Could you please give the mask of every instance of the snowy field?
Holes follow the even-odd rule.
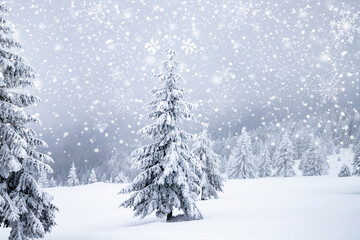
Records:
[[[219,199],[199,202],[198,205],[204,216],[203,220],[198,221],[166,223],[159,220],[153,215],[141,220],[133,217],[133,213],[130,209],[118,208],[119,203],[128,197],[116,193],[125,185],[100,183],[75,187],[58,187],[47,190],[55,196],[55,202],[60,210],[56,219],[58,224],[45,239],[50,240],[136,240],[140,239],[157,240],[167,239],[206,240],[212,239],[275,240],[305,240],[309,239],[344,240],[358,240],[360,236],[358,230],[360,219],[360,177],[337,178],[336,175],[342,164],[349,161],[352,157],[351,152],[344,150],[341,155],[344,160],[337,162],[337,155],[330,156],[330,164],[333,170],[328,176],[318,177],[275,178],[246,180],[230,180],[226,182],[224,192]],[[8,230],[0,229],[0,240],[7,239]]]

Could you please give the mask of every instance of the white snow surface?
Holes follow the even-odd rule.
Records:
[[[59,209],[56,219],[57,224],[52,233],[47,235],[44,239],[51,240],[125,240],[140,239],[153,240],[169,239],[200,240],[225,239],[258,240],[310,240],[331,239],[359,240],[358,225],[360,221],[360,177],[337,177],[338,172],[344,162],[350,162],[353,154],[348,150],[343,150],[341,154],[342,162],[337,161],[338,154],[329,157],[331,169],[328,176],[314,177],[274,178],[241,180],[230,180],[225,183],[224,191],[217,200],[198,201],[198,206],[204,216],[203,220],[183,222],[164,222],[151,215],[144,219],[134,218],[131,209],[118,208],[119,204],[129,196],[117,194],[126,184],[95,183],[90,185],[71,187],[59,187],[46,189],[55,197],[55,202]],[[0,229],[0,240],[6,240],[9,233],[9,229]]]

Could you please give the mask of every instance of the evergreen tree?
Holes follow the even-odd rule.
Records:
[[[326,153],[329,155],[333,154],[335,148],[333,140],[333,135],[330,122],[327,122],[324,129],[322,138],[324,145],[325,143],[326,149]]]
[[[198,159],[200,163],[201,167],[200,177],[201,181],[201,200],[206,200],[212,198],[210,197],[218,198],[217,192],[220,191],[222,192],[223,183],[223,179],[219,171],[220,167],[219,163],[220,163],[219,155],[215,154],[212,149],[213,143],[210,138],[207,129],[205,125],[203,130],[197,137],[195,142],[193,146],[193,153]]]
[[[242,179],[255,178],[255,174],[254,159],[250,137],[244,127],[240,136],[237,141],[236,145],[233,150],[230,156],[229,163],[228,176],[233,179],[237,178]]]
[[[294,152],[292,143],[287,132],[285,132],[283,136],[279,146],[276,151],[275,156],[275,160],[276,176],[281,177],[292,177],[296,175],[294,171],[293,167],[295,163],[294,160]]]
[[[127,183],[129,182],[129,178],[124,175],[122,171],[121,170],[115,178],[114,181],[116,183]]]
[[[182,119],[189,120],[194,118],[190,111],[193,107],[193,105],[182,100],[186,92],[185,89],[179,88],[179,84],[184,80],[178,71],[180,64],[177,59],[176,53],[171,45],[166,51],[167,59],[163,64],[163,72],[156,77],[163,82],[163,87],[152,89],[153,99],[147,106],[150,111],[149,118],[156,121],[142,129],[138,132],[153,139],[153,143],[136,149],[131,155],[141,173],[135,178],[131,185],[121,191],[121,193],[132,193],[130,198],[120,205],[124,207],[133,207],[136,216],[144,217],[155,211],[157,216],[161,218],[166,216],[167,220],[171,219],[174,208],[181,209],[188,218],[197,219],[201,219],[202,216],[196,205],[195,201],[200,192],[199,179],[196,174],[200,169],[195,156],[191,152],[187,146],[186,142],[192,139],[192,135],[180,129],[180,124]]]
[[[76,168],[74,162],[72,162],[72,165],[70,169],[67,182],[67,186],[70,186],[68,187],[79,185],[80,183],[77,177],[76,170]]]
[[[357,176],[360,176],[360,141],[358,142],[357,142],[354,148],[354,156],[353,161],[352,165],[353,163],[353,168],[354,170],[353,174]]]
[[[340,177],[346,177],[351,176],[351,173],[349,167],[345,164],[344,164],[341,169],[338,175]]]
[[[309,148],[303,156],[301,162],[299,166],[299,168],[302,172],[303,177],[304,176],[318,176],[328,174],[329,165],[327,161],[326,151],[322,146],[322,145],[319,140],[313,141],[315,140],[313,140],[310,147]]]
[[[38,184],[43,188],[45,188],[49,187],[49,182],[47,177],[47,173],[45,172],[41,172],[43,173],[40,173],[38,180]]]
[[[97,181],[95,170],[96,169],[92,168],[88,182],[90,183],[88,184],[96,183]]]
[[[57,183],[55,179],[53,178],[55,177],[51,177],[50,181],[49,182],[49,187],[56,187],[57,185]]]
[[[262,160],[259,166],[259,177],[262,178],[270,177],[272,176],[271,165],[271,160],[270,155],[267,144],[265,143],[262,155],[261,154]]]
[[[27,64],[23,58],[19,55],[21,46],[17,41],[12,38],[12,29],[5,19],[7,9],[0,2],[0,116],[0,226],[11,228],[9,240],[22,240],[42,238],[48,233],[55,224],[54,220],[56,208],[52,203],[52,197],[42,190],[37,183],[36,177],[44,172],[52,173],[52,170],[48,164],[53,161],[50,157],[37,151],[38,147],[47,147],[46,143],[38,137],[34,130],[29,127],[29,124],[41,122],[38,118],[25,112],[24,108],[35,105],[39,100],[39,98],[24,91],[25,88],[33,86],[33,80],[35,76],[33,68]]]

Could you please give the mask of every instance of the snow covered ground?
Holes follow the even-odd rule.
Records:
[[[351,151],[343,150],[341,163],[337,161],[337,155],[329,157],[332,170],[328,176],[314,177],[276,178],[245,180],[230,180],[225,183],[225,190],[219,199],[197,202],[205,218],[199,221],[166,223],[159,220],[154,216],[150,216],[142,220],[132,217],[133,213],[130,209],[118,208],[119,203],[128,197],[116,193],[125,185],[100,183],[90,185],[74,187],[58,187],[47,190],[55,196],[55,202],[60,210],[56,219],[58,224],[45,239],[50,240],[125,240],[152,239],[157,240],[166,239],[207,240],[214,239],[270,240],[274,239],[279,240],[336,239],[359,240],[358,226],[360,222],[360,177],[350,177],[340,178],[336,176],[343,162],[349,162],[352,157]],[[7,239],[8,230],[0,229],[0,240]]]

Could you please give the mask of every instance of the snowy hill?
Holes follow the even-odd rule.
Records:
[[[52,233],[46,236],[46,240],[113,240],[152,239],[156,240],[169,239],[205,240],[214,239],[238,239],[265,240],[269,239],[286,240],[324,239],[329,240],[335,239],[358,240],[359,236],[357,231],[360,220],[360,177],[354,177],[338,178],[337,174],[343,162],[351,160],[352,156],[351,151],[344,149],[341,154],[342,162],[337,161],[338,155],[334,155],[329,158],[332,170],[328,176],[316,177],[274,178],[246,180],[230,180],[225,183],[225,190],[218,200],[200,201],[198,205],[205,219],[199,221],[167,223],[160,221],[153,215],[142,220],[134,218],[131,210],[117,207],[126,196],[116,194],[125,185],[100,183],[75,187],[60,187],[48,189],[55,197],[55,202],[60,210],[56,217],[57,224]],[[0,239],[7,239],[8,230],[0,229]]]

